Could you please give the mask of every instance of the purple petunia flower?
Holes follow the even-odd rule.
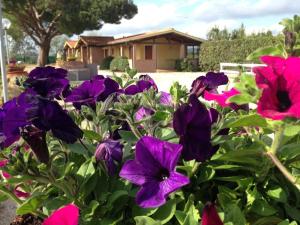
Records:
[[[128,86],[125,90],[124,89],[126,95],[135,95],[135,94],[143,92],[152,88],[157,91],[157,86],[152,78],[148,75],[141,75],[139,79],[136,84]]]
[[[35,126],[41,130],[47,131],[51,130],[54,136],[68,143],[73,143],[84,135],[80,128],[76,125],[71,117],[62,108],[57,102],[50,101],[45,99],[41,99],[38,104],[37,108],[34,112],[34,118],[32,122]]]
[[[223,85],[227,84],[229,80],[228,81],[228,77],[223,73],[219,73],[209,72],[204,76],[201,76],[197,78],[197,79],[193,81],[191,91],[190,89],[190,93],[195,95],[198,97],[203,95],[204,91],[208,91],[210,92],[217,93],[217,87]]]
[[[5,103],[0,111],[0,144],[1,148],[8,147],[15,142],[20,139],[20,132],[21,128],[26,127],[24,126],[30,125],[30,117],[31,111],[34,107],[36,102],[36,96],[35,92],[30,89],[21,94],[17,97]]]
[[[136,197],[136,201],[139,206],[145,208],[151,208],[158,207],[164,204],[168,195],[186,185],[189,184],[189,179],[185,176],[174,171],[182,150],[182,146],[178,144],[175,144],[160,140],[156,138],[145,136],[138,141],[136,145],[135,159],[127,161],[121,169],[120,176],[141,187]]]
[[[166,92],[161,91],[160,94],[161,94],[160,99],[160,104],[167,106],[172,106],[173,104],[172,98],[171,94],[170,94]]]
[[[108,98],[107,97],[114,93],[118,92],[119,88],[119,87],[118,83],[110,78],[104,78],[103,76],[99,75],[98,76],[94,76],[91,80],[83,82],[81,85],[71,91],[71,92],[66,99],[67,102],[72,102],[75,108],[80,110],[82,105],[86,105],[91,107],[94,108],[97,101],[104,101]]]
[[[212,146],[211,141],[211,129],[212,123],[217,120],[217,114],[215,110],[208,111],[205,106],[201,103],[195,95],[191,95],[188,103],[181,105],[174,114],[174,118],[173,125],[175,131],[180,137],[180,143],[183,147],[182,155],[185,160],[195,160],[199,162],[202,162],[208,159],[215,153],[218,148]]]
[[[68,97],[66,98],[66,102],[72,102],[75,108],[79,110],[80,110],[82,105],[90,106],[90,107],[94,108],[97,101],[97,99],[100,95],[100,94],[104,92],[105,87],[104,84],[104,80],[100,80],[96,79],[94,80],[84,81],[82,84],[72,90]]]
[[[59,68],[57,69],[53,67],[47,66],[49,67],[38,67],[33,70],[28,74],[29,78],[25,81],[25,85],[30,88],[31,88],[38,94],[44,97],[49,98],[58,98],[64,91],[65,93],[69,86],[69,81],[70,80],[66,79],[67,75],[67,71]]]
[[[141,107],[135,114],[135,119],[136,121],[140,121],[149,116],[154,114],[154,111],[151,109],[145,107]]]
[[[123,150],[123,145],[118,141],[113,140],[111,139],[107,139],[98,145],[95,152],[95,157],[97,161],[103,160],[104,161],[107,168],[109,174],[111,175],[115,174],[116,170],[116,163],[120,163],[122,161],[123,153],[122,148]]]

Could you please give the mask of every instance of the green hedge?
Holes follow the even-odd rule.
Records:
[[[242,63],[246,62],[246,57],[251,53],[257,49],[261,47],[274,46],[277,44],[283,43],[282,39],[278,37],[255,37],[253,38],[249,38],[232,40],[212,41],[208,41],[203,43],[200,48],[200,68],[202,71],[219,70],[221,62],[236,63]]]
[[[125,72],[129,67],[129,62],[127,58],[125,57],[117,57],[113,59],[110,64],[110,70],[112,71],[116,71]]]
[[[100,69],[103,70],[108,70],[110,69],[110,65],[112,61],[114,58],[113,56],[109,56],[105,58],[104,58],[101,63],[100,65]]]
[[[192,59],[184,58],[186,59],[179,59],[175,61],[175,69],[180,72],[194,72],[199,70],[199,66],[197,62],[198,62],[196,59],[196,61]]]

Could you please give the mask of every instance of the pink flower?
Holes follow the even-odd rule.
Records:
[[[238,105],[229,102],[228,99],[236,95],[240,94],[240,92],[234,88],[230,89],[232,90],[227,91],[223,91],[222,94],[210,93],[212,92],[205,91],[204,95],[204,99],[208,101],[216,101],[220,106],[224,108],[226,107],[230,107],[236,110],[240,108]]]
[[[217,212],[216,208],[214,204],[208,203],[205,207],[203,211],[202,218],[202,225],[223,225],[223,223],[220,218]]]
[[[20,185],[17,185],[14,190],[14,194],[19,198],[26,198],[30,197],[30,193],[25,192],[20,190],[19,187],[20,189]]]
[[[59,209],[54,212],[53,212],[51,216],[44,220],[43,225],[78,225],[79,217],[79,209],[76,205],[70,204],[69,204],[60,209]]]
[[[274,120],[281,120],[288,117],[300,118],[300,58],[296,57],[290,57],[286,59],[278,57],[268,56],[264,56],[260,59],[268,66],[264,67],[258,67],[254,69],[256,76],[256,82],[258,87],[262,89],[262,95],[258,103],[258,107],[257,111],[264,117],[273,119]]]
[[[3,159],[5,160],[1,160],[0,163],[0,168],[3,167],[5,167],[7,165],[8,161],[7,159]],[[5,179],[9,179],[11,177],[10,174],[4,171],[2,171],[2,174]]]

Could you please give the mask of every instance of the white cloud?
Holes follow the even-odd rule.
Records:
[[[116,37],[124,36],[172,27],[181,31],[200,37],[205,38],[207,33],[215,24],[221,28],[225,27],[230,30],[238,27],[246,20],[251,19],[251,24],[246,26],[246,32],[249,33],[270,30],[274,33],[280,32],[281,28],[277,23],[280,19],[270,22],[266,24],[266,16],[277,18],[281,18],[287,15],[291,15],[300,11],[300,7],[299,0],[214,0],[165,0],[160,3],[148,2],[143,2],[138,4],[139,12],[133,19],[129,20],[122,19],[121,24],[105,24],[101,30],[97,31],[86,31],[84,35],[112,35]]]

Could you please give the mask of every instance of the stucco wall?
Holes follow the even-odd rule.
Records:
[[[157,45],[157,69],[170,70],[176,69],[175,68],[175,61],[180,58],[180,45],[175,44],[172,44],[168,45]]]

